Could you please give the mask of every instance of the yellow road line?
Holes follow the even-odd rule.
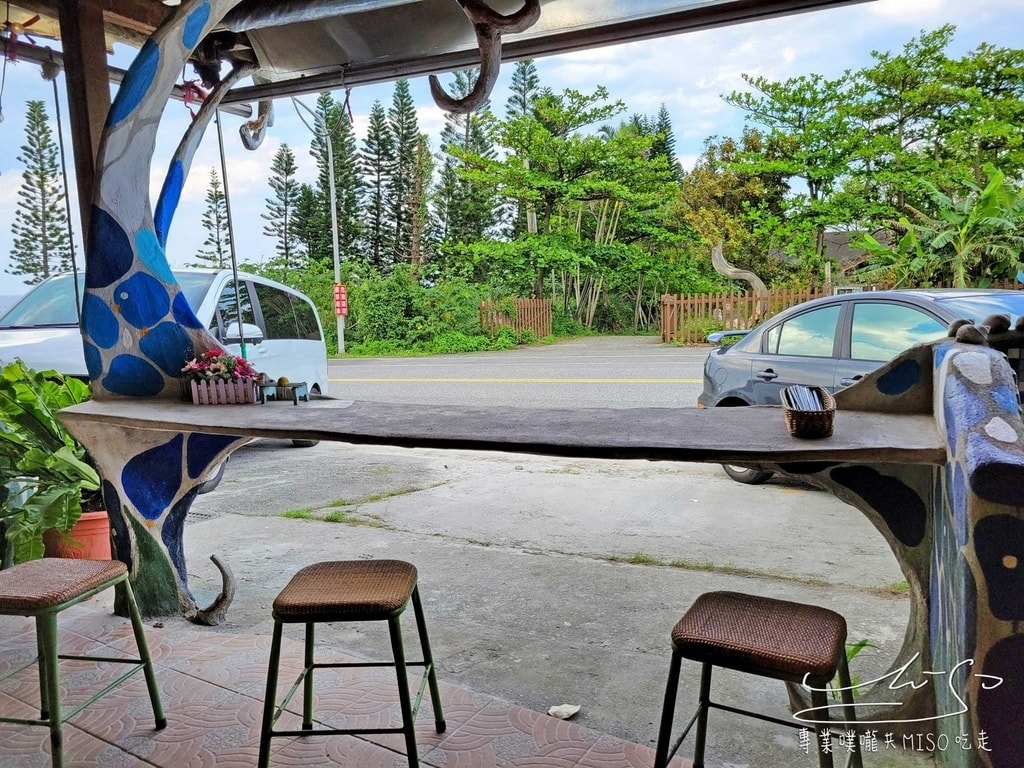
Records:
[[[507,383],[548,384],[690,384],[701,383],[702,379],[694,378],[669,378],[647,379],[621,378],[508,378],[486,377],[390,377],[342,378],[330,377],[329,382],[346,383]]]

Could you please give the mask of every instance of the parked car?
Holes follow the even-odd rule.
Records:
[[[255,275],[240,273],[237,293],[231,270],[180,269],[174,273],[183,292],[199,319],[228,351],[240,355],[242,336],[246,343],[246,356],[257,370],[275,379],[283,376],[294,382],[305,381],[313,394],[327,393],[327,356],[323,332],[315,306],[309,298],[286,285]],[[38,284],[0,317],[0,361],[4,362],[19,358],[28,366],[37,370],[52,369],[66,375],[88,378],[78,320],[73,276],[69,273],[52,277]],[[79,295],[83,293],[84,277],[79,276]]]
[[[239,273],[237,292],[232,270],[181,269],[173,271],[186,298],[198,317],[226,350],[239,356],[244,336],[247,358],[258,371],[274,379],[285,377],[292,382],[305,382],[311,394],[326,394],[328,390],[327,352],[322,327],[314,304],[309,298],[289,286],[253,274]],[[55,370],[62,374],[88,379],[82,338],[79,329],[74,276],[68,273],[48,278],[34,287],[0,317],[0,364],[19,358],[34,370]],[[211,490],[223,474],[223,464],[202,490]],[[295,440],[294,445],[301,447],[316,445],[315,441]],[[84,276],[79,275],[78,295],[83,295]]]
[[[945,336],[950,322],[964,317],[979,322],[993,314],[1009,314],[1013,321],[1024,314],[1024,291],[972,289],[915,289],[842,294],[809,301],[779,313],[752,330],[726,331],[713,334],[707,338],[717,346],[709,353],[703,370],[704,388],[698,399],[698,408],[780,404],[780,389],[795,384],[823,386],[833,393],[851,385],[909,347]],[[765,482],[773,473],[725,465],[726,472],[736,481],[752,484]]]

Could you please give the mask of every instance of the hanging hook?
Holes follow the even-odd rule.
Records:
[[[447,112],[466,114],[475,111],[485,103],[495,85],[500,71],[501,53],[501,36],[503,32],[518,33],[526,30],[539,20],[541,8],[538,0],[524,0],[524,6],[514,14],[504,15],[493,10],[482,0],[456,0],[474,26],[481,57],[480,73],[472,90],[460,99],[453,98],[444,89],[436,76],[430,75],[429,82],[431,94],[436,104]]]

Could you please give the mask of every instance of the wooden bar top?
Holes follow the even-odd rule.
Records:
[[[90,423],[161,431],[188,432],[429,448],[499,451],[573,457],[660,460],[722,463],[780,463],[814,461],[861,463],[945,464],[947,450],[931,415],[901,415],[875,412],[837,411],[833,436],[821,439],[798,439],[788,435],[781,408],[770,406],[708,409],[632,408],[520,408],[401,404],[321,398],[309,402],[203,406],[166,401],[94,400],[61,411],[61,418],[70,426],[84,427]]]

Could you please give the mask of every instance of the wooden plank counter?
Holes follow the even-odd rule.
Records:
[[[848,411],[837,412],[833,437],[809,440],[789,436],[780,407],[759,407],[711,409],[513,408],[397,404],[324,398],[298,404],[196,406],[185,403],[123,400],[91,401],[60,412],[63,420],[71,426],[92,422],[158,431],[188,432],[432,448],[499,451],[575,457],[730,463],[780,463],[814,461],[867,463],[944,464],[947,453],[932,416]]]

